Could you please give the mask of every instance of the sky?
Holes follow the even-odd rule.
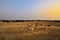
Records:
[[[39,20],[37,19],[42,20],[60,20],[60,0],[0,0],[0,20]]]

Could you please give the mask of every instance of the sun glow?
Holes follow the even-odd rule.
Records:
[[[60,20],[60,6],[59,5],[55,5],[53,6],[45,7],[42,12],[43,13],[43,17],[49,20]]]
[[[60,17],[60,7],[50,7],[52,8],[48,8],[46,11],[46,15],[49,17],[47,18],[54,19],[59,19]]]

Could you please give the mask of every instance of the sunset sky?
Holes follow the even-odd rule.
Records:
[[[37,19],[46,20],[60,20],[60,0],[0,0],[0,20],[39,20]]]

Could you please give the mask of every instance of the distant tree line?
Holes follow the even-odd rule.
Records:
[[[36,21],[34,22],[38,21],[47,22],[60,22],[60,20],[0,20],[0,21],[9,23],[10,22],[27,22],[34,21],[32,22]]]

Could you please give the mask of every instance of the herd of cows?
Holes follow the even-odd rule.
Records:
[[[0,21],[0,40],[21,40],[19,39],[24,40],[60,40],[60,22],[52,21],[54,22],[50,21],[17,21],[19,22],[15,21],[11,22],[13,21]]]

